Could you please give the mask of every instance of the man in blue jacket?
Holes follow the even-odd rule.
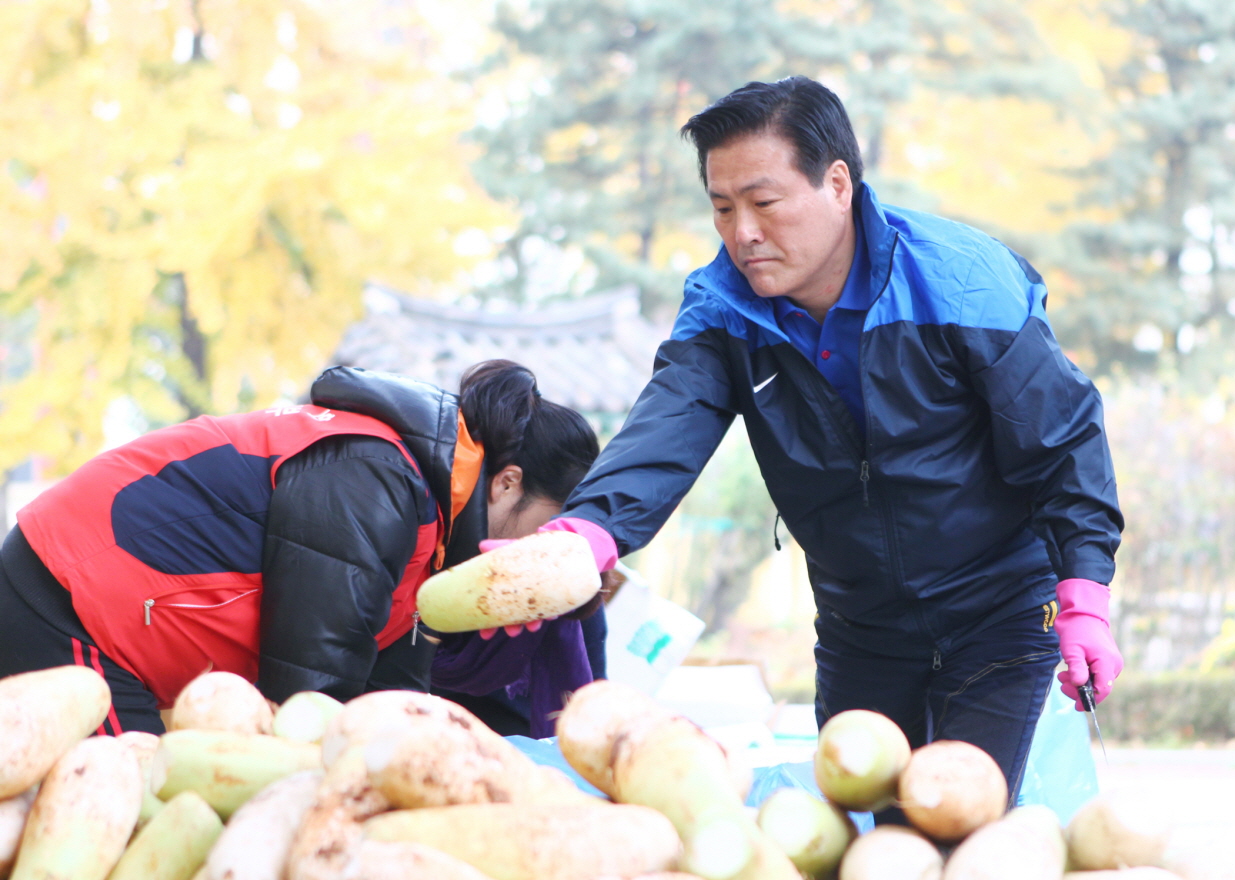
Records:
[[[742,415],[770,496],[806,557],[817,604],[817,719],[851,708],[875,709],[898,721],[915,747],[935,739],[961,739],[982,747],[999,762],[1015,799],[1036,723],[1062,650],[1068,668],[1059,677],[1071,698],[1091,678],[1101,701],[1123,666],[1108,626],[1109,585],[1122,526],[1098,391],[1064,356],[1046,321],[1043,279],[1024,259],[980,231],[930,215],[883,206],[863,180],[860,154],[845,109],[832,91],[802,76],[774,83],[749,83],[695,116],[682,129],[695,146],[723,248],[712,263],[690,274],[672,336],[658,351],[655,373],[619,434],[610,442],[562,511],[566,517],[601,527],[622,555],[646,545],[688,490],[737,414]]]

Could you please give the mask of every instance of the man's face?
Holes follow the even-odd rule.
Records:
[[[853,256],[854,236],[850,210],[853,190],[845,162],[834,162],[826,171],[821,185],[816,187],[794,166],[794,145],[778,134],[767,132],[740,137],[708,152],[706,162],[707,186],[714,210],[714,224],[724,241],[729,256],[759,297],[788,296],[812,313],[832,306],[843,288]]]

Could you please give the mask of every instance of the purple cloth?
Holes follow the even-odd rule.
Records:
[[[537,632],[526,632],[510,638],[502,629],[490,640],[482,640],[477,633],[450,634],[443,636],[432,665],[432,682],[439,687],[481,697],[503,687],[509,695],[528,694],[531,708],[530,731],[534,738],[553,736],[554,720],[570,693],[593,680],[580,623],[576,620],[562,619],[545,622]]]

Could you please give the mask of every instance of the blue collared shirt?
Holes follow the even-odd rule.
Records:
[[[822,325],[787,296],[771,297],[778,326],[786,333],[793,345],[809,359],[837,391],[853,416],[860,436],[865,438],[865,408],[860,384],[859,361],[860,340],[867,312],[871,304],[870,266],[862,225],[855,200],[854,222],[856,232],[854,258],[840,297],[826,315]]]

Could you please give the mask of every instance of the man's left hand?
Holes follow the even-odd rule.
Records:
[[[1064,693],[1075,701],[1079,712],[1085,709],[1077,689],[1093,679],[1095,702],[1101,702],[1110,692],[1123,667],[1123,660],[1109,628],[1109,587],[1093,581],[1073,577],[1060,582],[1056,590],[1060,609],[1055,621],[1055,627],[1060,640],[1060,651],[1068,668],[1058,675]]]

